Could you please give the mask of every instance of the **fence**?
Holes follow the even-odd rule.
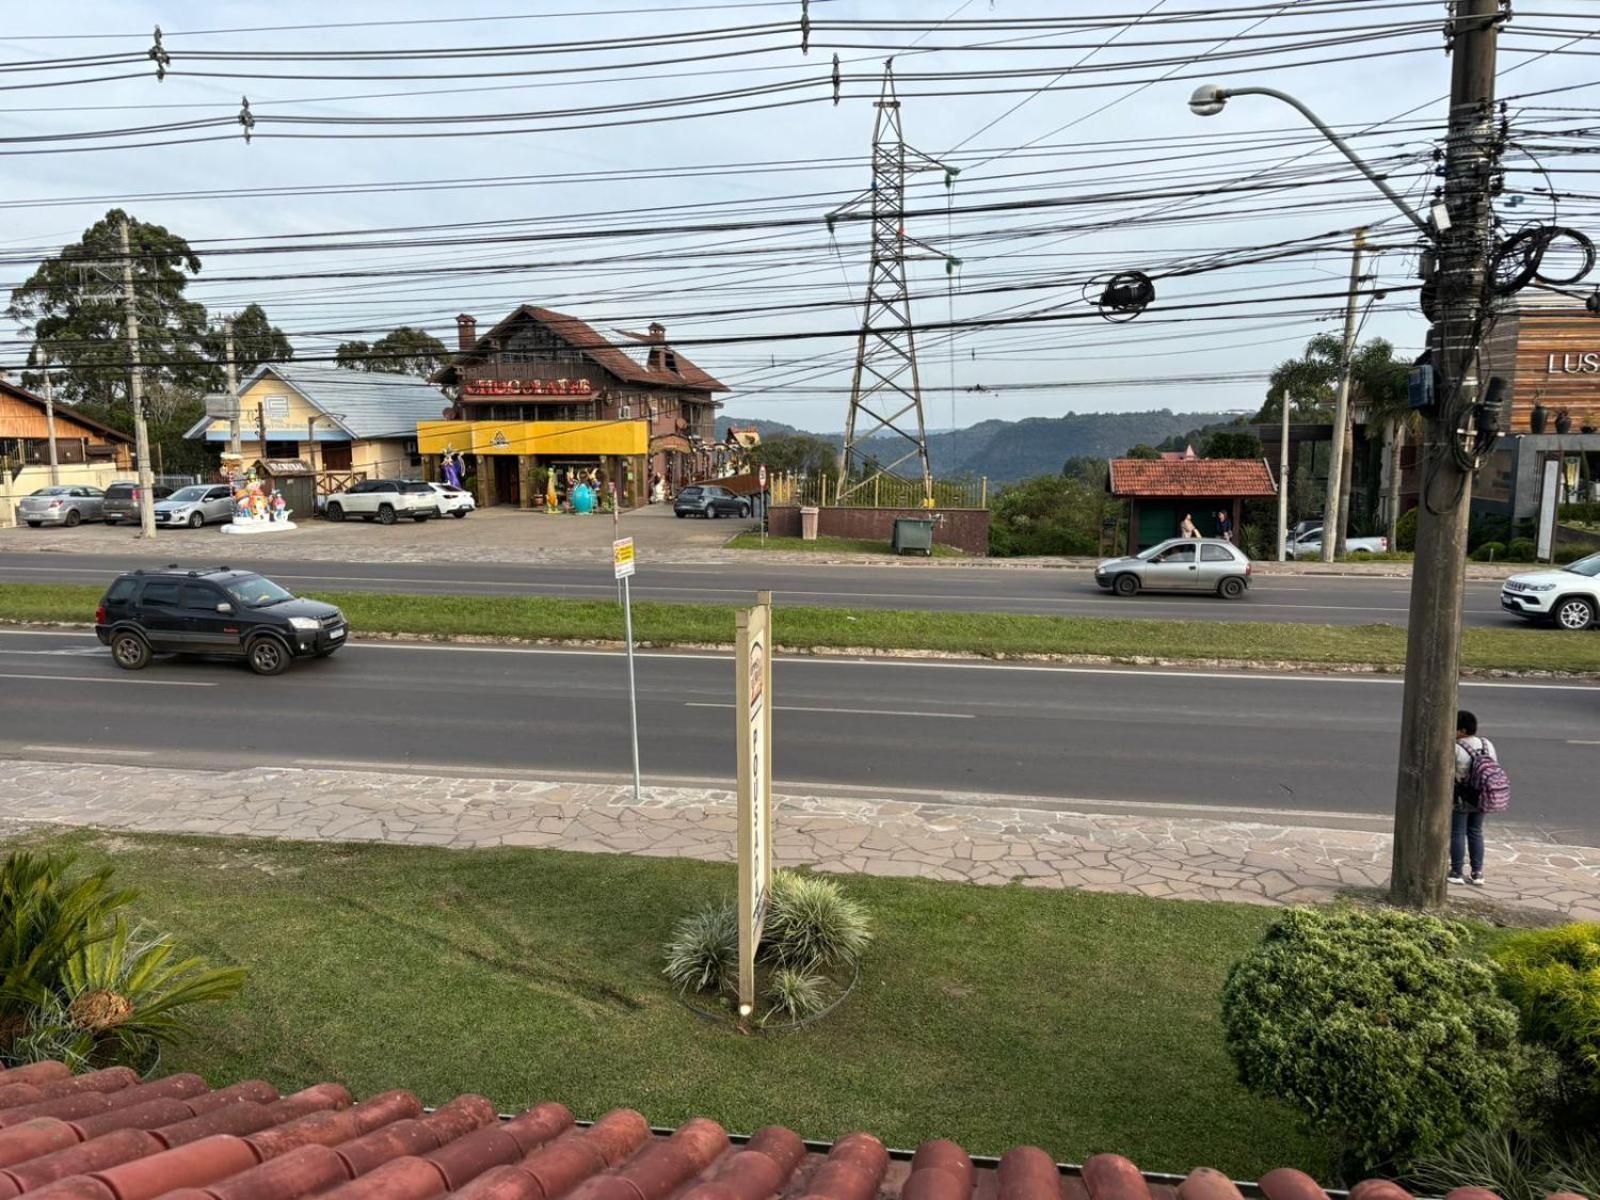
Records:
[[[781,474],[769,480],[772,504],[823,507],[884,508],[922,508],[926,495],[921,481],[882,475],[841,497],[839,477],[830,473],[800,476]],[[956,509],[987,509],[987,478],[948,481],[933,480],[933,507]]]

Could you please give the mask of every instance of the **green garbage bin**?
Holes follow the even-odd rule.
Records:
[[[928,556],[932,555],[934,524],[932,520],[912,518],[899,518],[894,521],[892,541],[892,549],[895,554],[921,553]]]

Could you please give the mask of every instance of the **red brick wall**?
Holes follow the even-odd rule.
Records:
[[[899,518],[931,518],[934,523],[934,539],[937,544],[952,546],[971,556],[988,556],[989,512],[981,509],[952,509],[928,511],[908,508],[874,508],[824,507],[819,511],[818,536],[866,539],[888,542],[892,539],[894,521]],[[775,506],[769,512],[769,532],[776,537],[798,537],[800,533],[800,514],[797,506]]]

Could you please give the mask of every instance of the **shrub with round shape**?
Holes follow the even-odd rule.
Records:
[[[1417,510],[1413,508],[1401,515],[1396,521],[1395,534],[1395,541],[1396,549],[1403,551],[1415,551],[1417,520]]]
[[[1583,1123],[1600,1120],[1600,923],[1580,923],[1517,935],[1502,946],[1496,954],[1501,992],[1520,1012],[1524,1037],[1553,1051],[1562,1065],[1562,1083],[1570,1103],[1568,1113]]]
[[[679,921],[667,945],[664,972],[675,985],[685,992],[720,993],[732,986],[738,975],[738,920],[736,907],[730,903],[709,905]]]
[[[763,960],[805,971],[851,967],[857,962],[871,939],[870,923],[862,906],[845,895],[835,879],[780,870],[773,877],[763,929],[760,951]]]
[[[1424,915],[1344,908],[1291,908],[1272,925],[1261,945],[1233,967],[1223,989],[1222,1012],[1226,1043],[1247,1088],[1298,1107],[1314,1130],[1334,1137],[1362,1168],[1399,1167],[1446,1148],[1471,1130],[1496,1127],[1509,1109],[1518,1054],[1516,1012],[1497,992],[1492,969],[1470,953],[1459,927]]]

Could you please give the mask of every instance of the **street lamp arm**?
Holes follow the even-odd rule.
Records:
[[[1436,236],[1428,222],[1421,216],[1356,154],[1347,143],[1303,103],[1291,95],[1275,89],[1260,87],[1220,89],[1217,94],[1218,100],[1240,95],[1262,95],[1277,99],[1296,109],[1314,126],[1430,240]]]

